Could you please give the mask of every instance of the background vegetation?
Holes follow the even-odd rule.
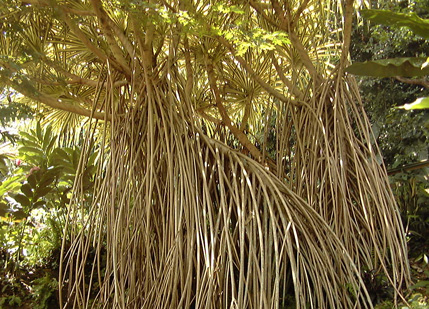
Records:
[[[383,78],[358,76],[361,94],[373,127],[376,139],[387,167],[392,189],[400,209],[404,224],[407,230],[409,254],[415,284],[410,293],[412,307],[427,308],[428,282],[428,258],[429,206],[428,159],[429,149],[428,145],[429,123],[428,110],[402,110],[397,108],[429,94],[426,76],[411,79],[403,78]],[[427,53],[429,41],[415,33],[407,27],[391,27],[384,25],[373,25],[368,21],[364,19],[361,26],[354,29],[353,40],[351,55],[354,61],[364,61],[403,57],[428,57]],[[406,13],[415,12],[420,18],[428,19],[429,15],[428,7],[429,1],[402,1],[397,4],[384,2],[379,3],[378,8],[397,13]],[[387,308],[393,304],[386,300],[384,304],[378,306]],[[413,80],[420,81],[414,85]]]

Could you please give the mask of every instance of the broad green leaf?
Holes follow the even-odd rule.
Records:
[[[23,138],[24,137],[29,141],[31,141],[35,143],[38,143],[38,141],[36,137],[31,134],[30,134],[26,132],[20,131],[19,135],[20,134]]]
[[[53,183],[55,179],[58,175],[60,171],[59,169],[54,169],[56,170],[50,170],[44,173],[38,185],[40,187],[44,187],[48,186]]]
[[[38,201],[34,203],[33,207],[34,209],[38,208],[42,208],[46,203],[45,201]]]
[[[24,195],[22,194],[16,194],[13,198],[19,203],[23,206],[30,206],[31,204],[30,200]]]
[[[43,136],[42,129],[40,123],[41,122],[37,122],[36,128],[36,132],[37,138],[40,140],[38,141],[43,141]]]
[[[380,24],[395,27],[406,27],[413,31],[415,34],[420,36],[426,39],[429,39],[429,20],[420,18],[417,14],[413,13],[407,14],[401,13],[397,13],[390,11],[384,10],[369,9],[361,11],[363,18],[367,19],[371,21],[376,24]]]
[[[33,196],[33,192],[31,187],[29,183],[26,183],[21,186],[21,191],[29,198],[31,198]]]
[[[21,175],[16,175],[18,176],[14,176],[7,179],[1,183],[0,188],[0,196],[2,196],[7,192],[13,192],[18,189],[21,186],[20,181],[25,177]]]
[[[4,175],[7,175],[8,171],[8,168],[6,162],[6,158],[1,155],[0,156],[0,173]]]
[[[37,154],[38,156],[43,157],[44,155],[43,151],[38,148],[29,146],[19,147],[19,151],[24,154],[31,153]]]
[[[31,185],[31,187],[35,189],[36,187],[37,189],[37,181],[36,176],[33,172],[33,174],[29,175],[27,179],[29,184]]]
[[[44,133],[43,144],[43,150],[48,153],[49,151],[48,149],[49,145],[53,142],[51,141],[56,139],[52,136],[52,130],[50,126],[48,126],[45,131]]]
[[[362,62],[356,62],[354,63],[346,69],[346,72],[357,75],[367,76],[382,77],[389,77],[402,76],[406,77],[421,76],[429,75],[429,67],[422,68],[423,62],[424,64],[427,58],[421,57],[415,57],[411,58],[397,58],[378,60]]]
[[[410,287],[410,289],[414,289],[422,287],[429,287],[429,281],[420,281]]]
[[[62,149],[60,148],[56,148],[58,149],[55,149],[50,157],[51,159],[51,163],[53,163],[55,165],[61,165],[68,164],[70,161],[68,154]]]
[[[6,203],[0,203],[0,217],[6,217],[7,214],[11,212],[11,211]]]
[[[397,108],[402,109],[410,110],[423,109],[429,109],[429,97],[423,97],[418,99],[412,103],[397,107]]]
[[[57,148],[55,151],[56,154],[66,160],[70,159],[69,158],[67,152],[63,149],[67,149],[65,148]]]
[[[51,152],[51,150],[55,144],[57,140],[56,136],[55,138],[54,136],[50,141],[49,145],[46,148],[46,152],[49,153]]]
[[[70,153],[72,158],[72,162],[74,167],[77,168],[79,163],[80,157],[80,152],[75,149],[70,149]]]
[[[41,197],[43,197],[51,191],[53,189],[50,187],[41,187],[37,189],[34,196],[34,200],[36,200],[40,198]]]
[[[28,217],[28,213],[27,213],[20,209],[20,210],[13,212],[12,214],[15,220],[21,220]]]
[[[34,141],[26,139],[24,140],[22,140],[21,143],[23,147],[32,147],[36,148],[41,149],[40,146],[39,142],[38,141]]]
[[[88,160],[88,166],[93,166],[98,156],[98,152],[95,152],[91,154]]]

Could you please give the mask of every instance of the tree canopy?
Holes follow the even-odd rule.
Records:
[[[161,1],[2,0],[0,82],[7,89],[22,94],[17,101],[42,103],[39,108],[64,131],[83,125],[86,133],[65,229],[60,280],[62,305],[89,306],[92,301],[123,307],[278,307],[287,304],[291,296],[297,307],[371,307],[371,299],[364,281],[364,271],[384,272],[394,289],[409,281],[404,233],[383,165],[377,159],[378,152],[353,78],[344,72],[348,59],[353,13],[353,1],[234,1]],[[95,148],[99,154],[93,197],[84,194],[85,168]]]

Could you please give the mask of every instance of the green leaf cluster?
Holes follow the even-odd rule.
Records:
[[[355,62],[345,70],[352,74],[365,76],[388,77],[402,76],[411,77],[425,76],[429,74],[428,59],[427,57],[399,58],[377,60],[362,62]],[[362,16],[375,24],[389,26],[398,28],[403,27],[409,28],[413,33],[429,40],[429,19],[422,19],[414,13],[405,14],[383,10],[373,10],[361,10]],[[427,97],[419,98],[417,102],[400,107],[406,109],[419,109],[424,108]]]
[[[38,122],[36,127],[26,132],[20,132],[18,166],[8,165],[10,169],[6,171],[0,182],[0,245],[9,252],[8,263],[19,260],[20,256],[25,255],[27,259],[26,263],[36,263],[46,258],[55,247],[59,247],[66,213],[79,162],[81,152],[78,147],[58,147],[58,138],[54,135],[51,126],[44,127]],[[88,160],[84,169],[85,177],[83,185],[88,195],[88,201],[91,200],[91,190],[94,180],[94,165],[98,153],[94,153]],[[15,263],[15,268],[19,267],[19,263]],[[37,241],[38,247],[33,246]]]
[[[237,54],[238,56],[242,56],[251,48],[256,48],[260,50],[265,51],[274,50],[277,46],[281,46],[290,44],[290,41],[286,32],[278,31],[270,32],[264,29],[260,28],[249,30],[247,30],[239,24],[238,26],[234,27],[224,30],[218,29],[217,34],[218,34],[224,37],[228,40],[233,42],[236,46]]]
[[[355,30],[352,43],[352,59],[356,60],[353,65],[348,68],[348,72],[358,75],[362,98],[371,120],[376,140],[382,152],[384,161],[389,170],[401,167],[427,159],[429,151],[428,144],[429,137],[428,106],[427,96],[429,92],[418,85],[403,83],[387,77],[403,76],[410,77],[423,77],[428,75],[427,64],[428,41],[413,33],[413,22],[417,20],[415,14],[404,13],[411,9],[419,13],[418,23],[425,28],[428,24],[422,21],[429,17],[427,10],[428,1],[409,1],[410,7],[404,5],[401,10],[399,6],[389,7],[389,3],[383,2],[385,11],[374,10],[374,15],[372,10],[365,10],[363,14],[363,25]],[[426,242],[429,223],[429,214],[427,206],[429,202],[428,185],[427,179],[428,169],[424,168],[419,170],[405,171],[389,176],[390,182],[404,222],[409,230],[410,252],[422,250],[422,243]],[[400,114],[396,108],[404,109]],[[404,19],[403,23],[397,22]]]

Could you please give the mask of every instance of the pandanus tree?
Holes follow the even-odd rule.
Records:
[[[3,0],[0,72],[3,86],[23,94],[22,101],[38,102],[49,120],[66,131],[85,124],[86,137],[82,146],[81,171],[95,146],[100,154],[95,187],[90,201],[82,193],[83,172],[76,176],[64,239],[60,278],[62,307],[111,306],[125,308],[278,308],[294,301],[297,307],[332,308],[372,307],[364,273],[385,275],[398,297],[400,288],[409,282],[407,255],[403,229],[383,164],[377,161],[378,152],[353,78],[343,71],[347,64],[354,1],[258,1],[221,1],[199,0],[175,1],[28,0],[21,2]]]

